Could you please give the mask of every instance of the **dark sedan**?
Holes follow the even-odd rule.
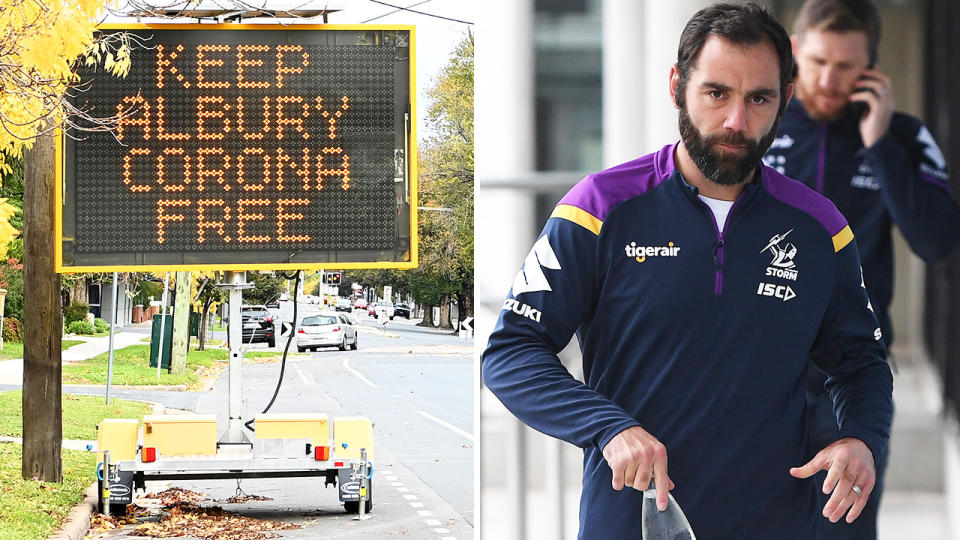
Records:
[[[410,319],[411,315],[411,309],[409,305],[405,303],[398,303],[395,307],[395,317],[402,317],[406,319]]]
[[[271,347],[275,347],[276,343],[276,339],[274,327],[274,318],[263,305],[257,305],[255,306],[242,306],[241,311],[243,325],[242,332],[242,339],[244,343],[265,342]]]

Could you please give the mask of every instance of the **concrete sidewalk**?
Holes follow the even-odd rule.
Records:
[[[82,336],[69,336],[69,339],[81,339],[86,342],[69,348],[61,353],[62,362],[66,364],[85,360],[109,351],[109,336],[93,338],[86,338]],[[15,359],[14,360],[0,361],[0,385],[21,385],[23,381],[23,359]],[[140,344],[145,337],[143,333],[117,331],[114,337],[114,349],[118,350],[136,344]]]

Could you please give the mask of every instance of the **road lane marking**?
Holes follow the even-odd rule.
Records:
[[[433,531],[438,534],[448,534],[451,532],[447,529],[443,528],[434,528]]]
[[[403,483],[399,482],[391,482],[391,486],[396,487],[403,487]]]
[[[348,370],[362,381],[369,386],[373,388],[379,387],[373,383],[362,374],[354,369],[350,367],[348,358],[344,358],[343,363],[344,368]]]
[[[410,505],[414,508],[422,508],[424,505],[424,503],[420,502],[410,502]]]
[[[403,495],[403,498],[407,500],[416,500],[419,498],[415,495],[410,494],[407,494]]]
[[[466,438],[471,441],[474,441],[474,436],[452,424],[423,411],[416,411],[421,415],[445,427]]]
[[[428,519],[424,520],[427,525],[433,527],[439,526],[441,523],[439,520],[435,519]]]
[[[427,510],[421,510],[417,513],[422,517],[429,517],[433,515],[431,511]]]
[[[295,370],[305,385],[309,386],[311,383],[300,369],[295,363],[294,366]]]

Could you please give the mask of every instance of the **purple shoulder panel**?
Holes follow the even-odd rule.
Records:
[[[665,146],[656,152],[588,176],[576,184],[563,198],[558,204],[574,206],[583,210],[603,221],[611,208],[628,199],[649,191],[667,179],[675,169],[673,155],[677,143]]]
[[[763,174],[763,183],[769,193],[775,198],[812,216],[820,222],[831,236],[835,235],[847,226],[847,221],[835,206],[829,199],[798,181],[789,178],[779,173],[766,165],[761,165]]]

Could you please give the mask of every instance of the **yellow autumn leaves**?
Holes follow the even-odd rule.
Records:
[[[7,174],[11,171],[8,159],[21,157],[24,150],[31,147],[36,136],[61,124],[66,119],[65,94],[76,78],[73,68],[80,57],[88,64],[103,63],[105,69],[113,75],[123,76],[129,68],[129,47],[124,43],[107,44],[95,41],[94,31],[105,4],[103,0],[0,0],[0,112],[0,173]],[[0,200],[0,248],[3,252],[18,232],[9,225],[9,218],[17,210],[4,200]]]

